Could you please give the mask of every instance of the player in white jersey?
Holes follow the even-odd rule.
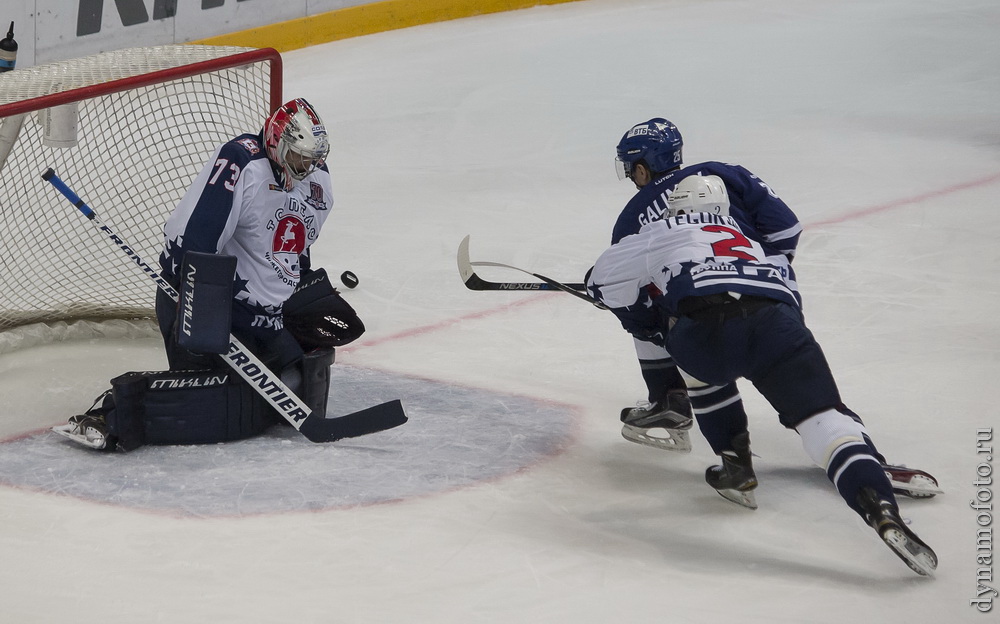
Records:
[[[618,142],[616,164],[619,178],[632,180],[638,191],[619,214],[612,232],[611,243],[616,243],[625,236],[637,233],[641,226],[664,217],[667,197],[685,179],[691,176],[717,176],[725,186],[730,200],[730,214],[737,222],[746,236],[758,242],[775,261],[791,264],[802,228],[794,212],[757,176],[740,165],[712,161],[683,165],[683,138],[677,126],[665,118],[654,118],[631,127]],[[723,451],[731,438],[748,427],[736,383],[689,395],[669,353],[662,348],[647,342],[634,341],[640,370],[648,391],[647,400],[621,411],[622,434],[627,440],[667,450],[687,452],[691,449],[689,430],[694,416],[703,435],[717,454]]]
[[[699,184],[698,180],[718,180],[729,204],[728,214],[738,225],[742,236],[758,243],[770,263],[778,266],[797,300],[801,301],[791,265],[802,229],[796,215],[759,177],[740,166],[712,161],[682,166],[683,139],[677,127],[667,119],[655,118],[629,128],[618,144],[616,161],[620,178],[632,180],[638,191],[618,216],[612,235],[612,245],[666,215],[668,197],[674,192],[689,192]],[[687,452],[691,449],[689,432],[694,415],[701,432],[717,455],[733,450],[731,442],[748,429],[748,422],[737,384],[733,382],[688,391],[669,353],[662,345],[635,339],[640,369],[648,390],[648,401],[621,411],[622,434],[627,440],[667,450]],[[916,498],[930,497],[939,492],[936,479],[928,473],[888,463],[867,437],[870,446],[893,482],[895,493]],[[863,429],[860,417],[852,413]]]
[[[669,197],[666,218],[643,226],[637,234],[626,236],[600,256],[588,280],[588,291],[610,308],[633,336],[660,344],[673,355],[690,391],[728,384],[741,377],[750,380],[776,410],[783,425],[798,432],[808,455],[824,470],[848,505],[874,528],[882,539],[913,571],[931,576],[938,565],[936,555],[900,519],[892,484],[866,438],[866,433],[843,403],[823,352],[804,322],[796,296],[788,282],[787,265],[769,258],[760,244],[746,236],[728,212],[729,204],[722,181],[709,176],[691,181]],[[757,481],[752,472],[748,433],[743,432],[733,440],[733,450],[722,453],[722,465],[709,468],[705,479],[725,497],[756,509],[752,493]]]
[[[153,379],[113,381],[113,387],[86,415],[72,417],[63,434],[94,448],[129,450],[143,444],[207,443],[237,439],[257,434],[280,419],[261,397],[231,374],[217,355],[228,352],[231,333],[315,411],[325,412],[332,348],[356,339],[365,329],[355,313],[330,284],[323,270],[310,271],[309,247],[317,240],[333,206],[332,181],[325,163],[329,150],[328,131],[314,108],[302,98],[285,103],[268,117],[259,133],[239,135],[216,149],[164,225],[165,246],[160,258],[162,276],[181,293],[178,302],[161,290],[157,292],[156,309],[171,371],[201,371],[182,378],[165,372]]]

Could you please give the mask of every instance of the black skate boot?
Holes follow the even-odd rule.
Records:
[[[689,432],[693,424],[691,405],[686,393],[682,391],[673,391],[668,393],[666,399],[661,403],[641,403],[635,407],[622,409],[621,420],[623,424],[622,435],[627,440],[661,449],[682,452],[690,452],[691,446]]]
[[[53,427],[52,431],[73,441],[96,450],[115,450],[115,441],[108,433],[108,427],[104,415],[88,413],[71,417],[66,425]]]
[[[749,434],[745,432],[736,436],[732,442],[734,450],[730,451],[724,451],[721,455],[722,465],[711,466],[706,471],[705,478],[707,483],[715,489],[725,498],[740,505],[753,509],[758,508],[753,490],[757,487],[758,483],[752,464],[752,454],[750,450]]]
[[[933,576],[937,566],[937,557],[933,550],[916,536],[906,525],[899,515],[897,506],[891,501],[882,499],[872,488],[865,488],[859,493],[857,503],[865,512],[867,521],[877,532],[884,543],[917,574],[924,576]]]
[[[901,465],[895,465],[883,464],[882,467],[891,482],[894,494],[916,499],[932,497],[943,492],[940,488],[937,480],[927,472],[915,469],[911,469]]]

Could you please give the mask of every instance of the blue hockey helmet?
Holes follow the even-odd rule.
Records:
[[[682,137],[676,126],[665,118],[654,118],[646,122],[633,126],[622,138],[617,147],[616,167],[619,179],[631,178],[634,165],[641,161],[654,173],[662,173],[681,166],[682,160]]]

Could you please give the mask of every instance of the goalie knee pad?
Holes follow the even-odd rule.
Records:
[[[283,370],[281,375],[282,381],[288,385],[310,409],[312,413],[325,415],[329,395],[330,381],[330,368],[335,359],[335,351],[331,349],[317,349],[308,353],[299,361]]]
[[[292,333],[303,349],[307,351],[318,348],[329,348],[346,345],[360,337],[365,331],[364,325],[353,308],[346,302],[332,285],[324,269],[318,269],[304,278],[295,292],[283,305],[284,327]]]
[[[202,444],[239,440],[259,434],[277,421],[276,413],[256,391],[228,370],[205,371],[129,372],[112,380],[114,407],[106,416],[110,434],[117,437],[119,450],[128,451],[143,445]]]

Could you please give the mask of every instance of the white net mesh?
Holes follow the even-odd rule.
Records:
[[[184,45],[123,50],[0,74],[0,332],[22,325],[86,319],[152,317],[155,285],[114,245],[40,176],[49,166],[148,263],[155,266],[162,244],[162,224],[215,147],[238,134],[257,131],[274,106],[271,84],[280,85],[280,62],[273,62],[274,51],[253,51],[243,48]],[[196,71],[186,78],[175,75]],[[43,97],[37,104],[25,101]]]

